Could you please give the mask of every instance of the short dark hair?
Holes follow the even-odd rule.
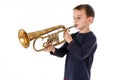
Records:
[[[88,4],[83,4],[79,5],[72,9],[74,10],[78,9],[76,10],[80,10],[84,9],[86,13],[86,16],[89,17],[93,17],[94,19],[95,14],[94,9]]]

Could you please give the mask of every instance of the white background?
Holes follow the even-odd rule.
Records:
[[[91,73],[91,80],[120,80],[120,61],[120,54],[120,40],[119,36],[120,32],[120,23],[119,18],[120,20],[119,0],[66,0],[0,0],[0,80],[63,80],[64,70],[65,57],[61,58],[60,58],[53,56],[46,52],[35,52],[32,47],[32,41],[29,48],[28,49],[24,49],[19,42],[18,37],[18,30],[22,28],[29,32],[40,30],[44,28],[48,28],[59,24],[64,25],[67,27],[73,25],[73,21],[72,10],[74,6],[84,3],[88,3],[94,7],[96,13],[94,22],[91,26],[91,30],[95,33],[97,37],[98,45],[97,51],[96,51],[94,60]]]

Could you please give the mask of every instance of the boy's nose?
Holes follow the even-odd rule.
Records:
[[[77,20],[75,18],[74,20],[74,24],[77,24]]]

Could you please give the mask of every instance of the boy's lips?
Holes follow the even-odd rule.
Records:
[[[79,25],[77,24],[73,25],[76,27]]]

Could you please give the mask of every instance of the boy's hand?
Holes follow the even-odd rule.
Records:
[[[72,40],[73,42],[72,36],[67,32],[69,31],[64,31],[64,38],[69,44]]]
[[[51,46],[46,47],[44,50],[45,51],[51,52],[51,50],[54,54],[55,50],[55,47],[51,45]]]

